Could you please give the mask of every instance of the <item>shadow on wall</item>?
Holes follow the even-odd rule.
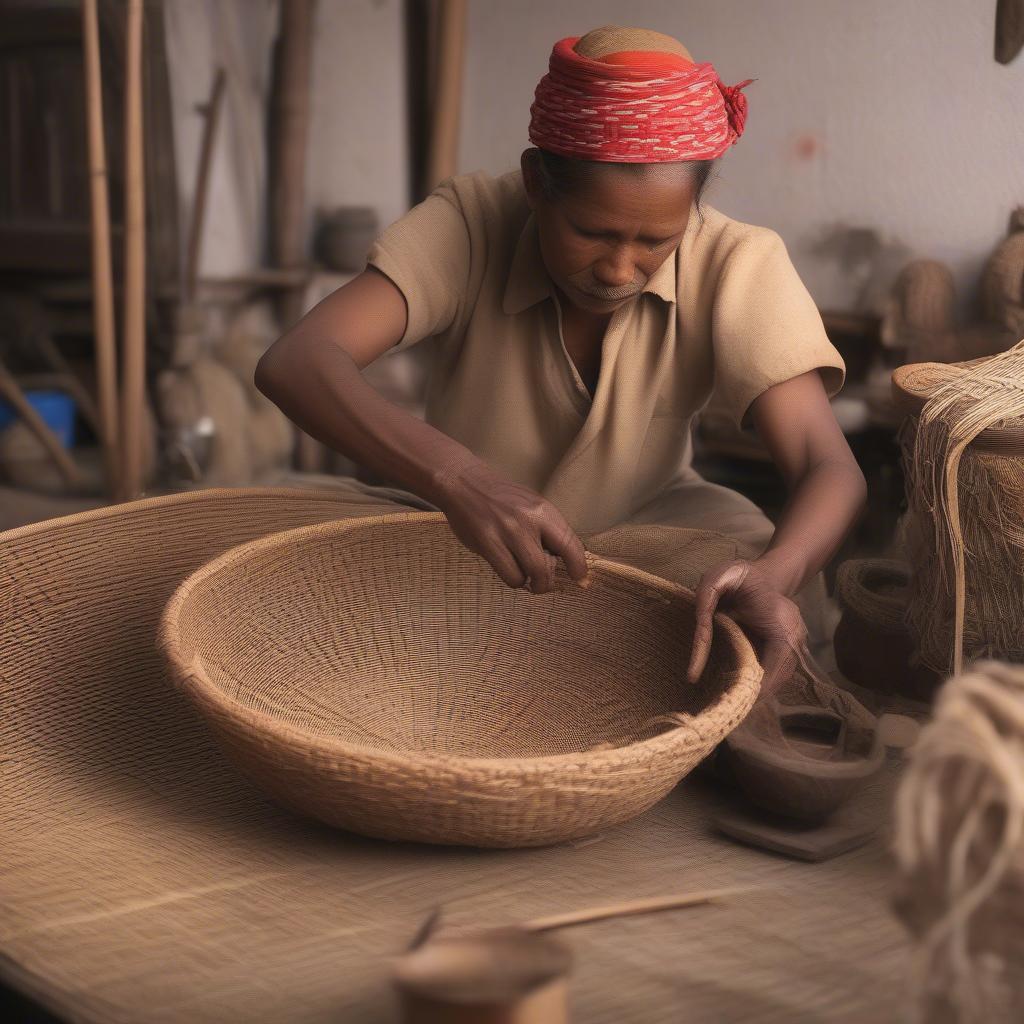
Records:
[[[880,314],[884,312],[889,291],[899,272],[914,255],[912,250],[900,240],[887,237],[874,228],[837,224],[824,229],[810,247],[810,251],[821,260],[834,264],[849,282],[853,296],[852,307],[853,311]]]

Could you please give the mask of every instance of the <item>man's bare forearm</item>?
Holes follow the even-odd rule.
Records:
[[[368,383],[349,354],[331,341],[285,336],[264,356],[256,370],[255,385],[306,433],[378,475],[437,505],[450,481],[466,468],[484,465],[469,449],[383,397]]]
[[[794,490],[782,514],[773,538],[765,551],[756,561],[776,583],[780,591],[787,595],[794,595],[829,562],[862,512],[866,496],[866,487],[863,475],[856,462],[824,462],[813,468]]]

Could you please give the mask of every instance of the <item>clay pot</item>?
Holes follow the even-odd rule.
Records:
[[[551,937],[511,929],[458,938],[432,940],[405,955],[396,965],[393,977],[401,999],[403,1024],[569,1024],[568,974],[572,960],[567,949]]]
[[[330,212],[320,214],[320,223],[316,233],[315,252],[318,259],[328,268],[339,272],[358,273],[365,268],[367,255],[379,231],[379,223],[376,211],[370,207],[342,207]]]
[[[872,715],[870,727],[830,709],[817,706],[784,706],[771,702],[753,712],[727,740],[733,776],[751,804],[776,816],[804,822],[823,822],[852,797],[855,792],[885,764],[885,747]]]
[[[837,669],[852,683],[881,694],[902,696],[919,701],[930,701],[942,679],[926,667],[914,665],[915,641],[905,619],[912,573],[908,565],[898,561],[883,559],[855,559],[838,566],[835,594],[843,612],[833,640]]]

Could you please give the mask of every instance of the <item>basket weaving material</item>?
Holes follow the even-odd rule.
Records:
[[[903,543],[914,569],[907,615],[921,662],[938,673],[959,673],[966,658],[986,657],[1024,662],[1024,345],[1023,341],[1000,355],[959,364],[914,364],[893,371],[893,390],[898,403],[912,413],[899,433],[907,484],[908,511],[901,525]]]
[[[980,659],[946,683],[939,695],[933,721],[922,731],[897,794],[894,850],[900,871],[895,908],[918,942],[912,978],[919,1004],[915,1019],[980,1024],[1017,1024],[1024,1006],[1024,666]]]
[[[500,847],[543,845],[590,834],[639,815],[664,796],[743,719],[756,697],[761,671],[749,643],[734,622],[718,615],[709,667],[696,688],[684,683],[693,625],[693,593],[639,570],[589,555],[594,586],[579,589],[562,573],[563,592],[535,595],[510,589],[456,539],[440,513],[414,512],[306,527],[242,545],[200,569],[181,585],[165,609],[158,641],[176,680],[206,718],[228,756],[270,794],[293,808],[345,829],[388,839]]]
[[[638,970],[623,964],[623,928],[602,926],[574,931],[573,1013],[583,1021],[631,1021],[640,1006],[649,1021],[677,1021],[683,985],[690,1024],[718,1024],[725,1020],[834,1020],[839,1005],[849,1020],[894,1019],[902,992],[904,932],[889,910],[890,854],[881,841],[817,866],[772,858],[709,833],[706,820],[720,808],[709,787],[683,785],[645,816],[591,840],[522,853],[379,843],[325,827],[274,806],[228,763],[190,702],[169,682],[155,642],[160,615],[183,578],[240,542],[313,523],[409,511],[379,495],[262,488],[200,491],[124,503],[20,528],[0,535],[0,751],[0,979],[27,991],[61,1019],[86,1024],[324,1024],[330,1020],[382,1024],[395,1016],[389,963],[439,904],[453,929],[507,924],[609,902],[703,888],[766,884],[756,910],[746,898],[692,911],[633,919],[644,954]],[[604,555],[644,556],[641,568],[688,586],[702,566],[734,552],[729,539],[695,530],[645,524],[587,540]],[[869,794],[868,815],[883,818],[892,802],[888,783]],[[675,559],[678,575],[651,566]]]

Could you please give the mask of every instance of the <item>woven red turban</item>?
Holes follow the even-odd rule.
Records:
[[[677,54],[657,51],[623,51],[594,60],[573,50],[580,37],[567,37],[554,45],[547,73],[538,85],[531,110],[530,139],[534,145],[559,155],[599,161],[650,163],[718,158],[738,140],[744,129],[748,101],[741,91],[751,80],[725,87],[711,63],[694,63]]]

